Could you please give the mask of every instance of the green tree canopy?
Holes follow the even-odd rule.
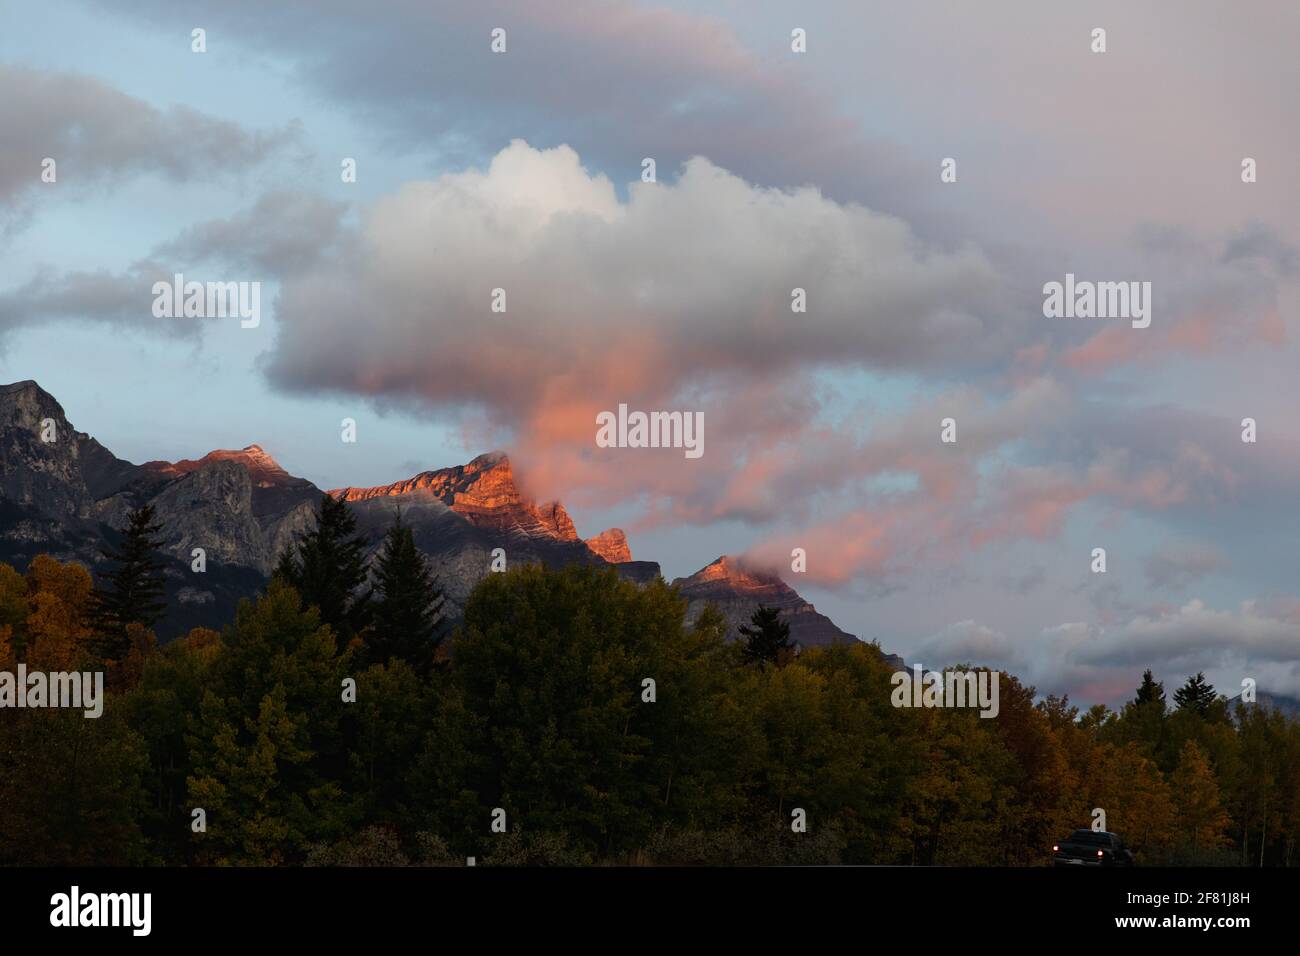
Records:
[[[369,658],[374,663],[386,663],[394,658],[406,661],[419,675],[427,675],[433,666],[442,637],[439,619],[444,600],[425,557],[416,547],[412,530],[402,524],[399,514],[388,530],[374,569],[374,590],[378,599],[373,608],[373,625],[366,635]]]
[[[1208,714],[1217,697],[1214,687],[1207,681],[1202,673],[1198,672],[1194,677],[1189,677],[1184,685],[1175,691],[1174,698],[1178,709],[1193,711],[1202,715]]]
[[[344,500],[324,493],[318,508],[316,527],[303,535],[281,555],[274,575],[296,590],[304,606],[319,608],[321,622],[330,626],[345,643],[369,624],[371,592],[366,586],[367,574],[364,559],[367,543],[365,538],[357,533],[356,518]]]

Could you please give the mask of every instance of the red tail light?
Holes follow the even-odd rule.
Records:
[[[1053,848],[1053,852],[1059,852],[1059,845],[1053,845],[1052,850]]]
[[[1099,858],[1104,856],[1104,851],[1099,849],[1097,852],[1097,855]]]

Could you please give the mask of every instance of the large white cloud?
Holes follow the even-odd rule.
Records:
[[[586,173],[572,149],[536,150],[518,140],[501,151],[487,168],[409,184],[371,209],[353,254],[285,287],[280,310],[282,342],[268,371],[285,387],[333,387],[372,393],[408,393],[435,402],[477,401],[492,409],[538,411],[551,398],[598,403],[672,393],[705,371],[789,368],[810,361],[899,365],[993,354],[1003,337],[999,280],[988,260],[974,249],[945,252],[923,246],[900,220],[829,200],[812,187],[786,191],[755,187],[698,157],[672,183],[634,183],[622,203],[607,178]],[[491,289],[507,289],[508,314],[489,312]],[[807,289],[808,312],[792,314],[791,290]]]
[[[597,463],[635,489],[680,493],[716,466],[720,475],[764,448],[774,429],[806,428],[811,410],[807,374],[818,367],[957,368],[1005,354],[1019,339],[1025,313],[1007,307],[1005,285],[988,259],[975,249],[938,250],[918,240],[902,221],[852,204],[837,203],[811,188],[780,190],[757,187],[698,157],[667,182],[629,185],[625,199],[605,176],[589,174],[569,147],[541,151],[515,140],[483,168],[410,183],[366,211],[359,232],[318,269],[286,279],[278,306],[278,339],[265,367],[273,383],[290,390],[326,390],[482,413],[538,474],[550,474],[548,493],[567,493],[566,478],[596,462],[594,415],[626,401],[632,408],[687,408],[706,412],[706,460],[677,485],[682,456],[606,455]],[[791,311],[793,289],[806,289],[807,313]],[[505,289],[507,312],[491,312],[492,291]],[[646,457],[656,457],[670,469],[648,467]]]

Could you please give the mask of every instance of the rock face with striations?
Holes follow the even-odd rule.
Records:
[[[618,528],[611,528],[590,539],[585,542],[590,549],[611,563],[622,563],[632,561],[632,555],[624,532]]]
[[[737,636],[740,625],[748,624],[753,613],[760,605],[779,608],[782,618],[790,625],[790,638],[805,647],[823,646],[855,642],[858,638],[838,628],[827,616],[821,614],[775,574],[748,567],[734,557],[722,556],[691,576],[673,581],[688,602],[687,621],[694,621],[708,604],[715,604],[723,613],[731,626],[731,635]]]
[[[256,443],[239,450],[216,450],[198,460],[184,460],[173,463],[154,461],[141,466],[152,475],[170,479],[154,500],[155,508],[162,509],[175,521],[176,547],[188,554],[187,546],[201,546],[207,536],[220,560],[249,566],[269,575],[283,550],[301,534],[314,526],[315,509],[323,493],[311,482],[290,475]],[[192,502],[220,503],[220,507],[194,510]]]
[[[658,565],[651,562],[630,562],[611,561],[579,538],[571,518],[557,501],[538,505],[520,491],[508,456],[498,452],[479,456],[465,465],[425,472],[407,480],[373,488],[341,488],[329,493],[348,501],[357,517],[358,527],[370,537],[376,551],[384,531],[398,513],[412,529],[418,547],[428,555],[447,599],[449,616],[459,616],[472,589],[490,571],[493,549],[503,549],[507,568],[532,562],[555,568],[573,564],[615,564],[623,575],[635,581],[658,575]]]

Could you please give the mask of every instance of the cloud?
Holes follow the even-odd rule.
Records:
[[[858,124],[841,114],[790,49],[788,29],[774,38],[775,55],[747,50],[726,20],[624,0],[574,0],[550,5],[504,0],[430,4],[422,0],[381,0],[360,6],[344,0],[288,0],[269,6],[256,0],[143,0],[128,8],[152,28],[164,17],[205,24],[210,31],[288,62],[293,77],[316,93],[351,110],[383,135],[376,147],[432,151],[454,165],[474,161],[515,136],[546,145],[572,144],[593,162],[639,174],[643,157],[654,157],[661,169],[671,169],[700,153],[760,184],[815,183],[839,199],[869,195],[878,202],[897,201],[910,205],[918,194],[901,188],[917,175],[916,163],[901,148],[864,137]],[[492,29],[506,30],[507,52],[494,54],[489,47]],[[104,3],[116,15],[121,5]]]
[[[193,320],[159,319],[152,315],[152,283],[170,277],[171,273],[160,263],[142,260],[123,273],[100,271],[66,271],[42,270],[22,285],[0,293],[0,346],[4,345],[4,337],[17,328],[56,321],[95,321],[119,328],[148,328],[151,333],[187,339],[198,334],[199,324]]]
[[[1155,588],[1174,591],[1182,590],[1206,575],[1224,568],[1227,562],[1222,554],[1214,547],[1196,542],[1168,542],[1147,557],[1144,568],[1147,581]]]
[[[913,663],[919,663],[927,667],[943,667],[961,663],[977,664],[988,661],[997,661],[1002,668],[1023,660],[1019,649],[1014,641],[1005,634],[995,629],[969,619],[953,623],[924,641],[918,646]]]
[[[1041,566],[1037,566],[1021,574],[1010,574],[1000,576],[997,581],[998,585],[1013,593],[1023,596],[1031,593],[1039,589],[1046,583],[1047,577],[1045,569]]]
[[[319,268],[290,278],[283,284],[278,311],[279,339],[264,369],[272,382],[287,391],[351,393],[391,402],[483,411],[490,425],[511,432],[526,461],[553,486],[595,469],[635,490],[672,491],[698,487],[702,471],[720,478],[794,437],[809,438],[808,417],[817,405],[807,373],[815,367],[871,368],[956,367],[996,358],[1021,324],[1003,308],[1004,292],[994,267],[976,250],[941,251],[920,242],[900,220],[827,198],[815,189],[776,190],[754,186],[702,158],[692,159],[673,183],[633,184],[624,202],[606,177],[589,173],[571,148],[540,150],[515,140],[486,168],[411,183],[364,211],[361,232]],[[595,415],[621,403],[634,409],[702,409],[707,420],[705,464],[684,461],[680,451],[632,453],[594,448]],[[716,489],[745,510],[744,475]],[[807,290],[808,312],[791,312],[794,288]],[[491,312],[493,289],[505,289],[507,312]]]
[[[1296,250],[1270,227],[1251,223],[1210,237],[1194,235],[1182,227],[1145,225],[1137,230],[1125,261],[1108,267],[1108,276],[1135,275],[1152,284],[1152,327],[1136,331],[1114,323],[1096,327],[1083,323],[1081,343],[1078,328],[1061,344],[1059,361],[1062,366],[1090,375],[1129,363],[1149,366],[1168,361],[1176,354],[1215,356],[1260,346],[1277,348],[1288,340],[1288,327],[1282,315],[1284,287],[1295,274]]]
[[[1018,285],[976,249],[940,250],[925,244],[898,219],[806,189],[780,190],[755,186],[702,158],[692,159],[671,182],[632,184],[624,200],[607,177],[589,172],[567,146],[542,151],[516,140],[483,168],[410,183],[362,211],[359,229],[328,233],[334,249],[317,265],[287,277],[278,304],[276,345],[262,366],[272,384],[289,392],[349,394],[423,414],[431,409],[475,424],[477,441],[510,446],[535,494],[581,505],[640,504],[638,529],[734,519],[777,528],[749,553],[752,559],[785,564],[791,547],[818,548],[808,579],[836,587],[933,563],[949,566],[994,541],[1057,538],[1073,510],[1092,501],[1117,511],[1175,512],[1228,501],[1247,472],[1236,430],[1208,418],[1084,401],[1069,383],[1023,369],[1007,384],[986,375],[1037,335],[1054,335],[1025,310]],[[691,462],[677,450],[598,449],[594,443],[596,414],[626,404],[633,409],[703,411],[705,457]],[[816,376],[827,370],[920,374],[945,381],[899,413],[852,406]],[[959,422],[956,445],[939,442],[939,422],[949,416]],[[790,311],[793,288],[807,290],[808,312]],[[491,311],[493,289],[506,290],[506,312]],[[245,227],[242,218],[219,231],[234,237]]]
[[[128,176],[156,174],[178,182],[215,175],[257,164],[298,137],[293,126],[267,132],[251,132],[236,123],[211,117],[184,105],[162,110],[88,76],[0,64],[0,128],[6,132],[0,143],[0,216],[12,228],[25,215],[37,189],[60,196],[65,189],[82,196],[92,187],[117,182]],[[47,156],[57,162],[57,182],[51,185],[41,182],[42,162]]]
[[[1242,678],[1254,678],[1262,691],[1290,696],[1300,695],[1300,664],[1296,659],[1297,636],[1300,632],[1300,613],[1293,602],[1244,601],[1234,610],[1218,610],[1194,599],[1180,607],[1134,617],[1110,626],[1073,622],[1047,627],[1030,639],[1019,639],[969,619],[950,625],[918,644],[917,656],[932,668],[962,663],[991,666],[1017,674],[1044,693],[1069,691],[1083,701],[1101,701],[1116,705],[1131,696],[1143,670],[1150,667],[1170,692],[1190,675],[1203,671],[1227,697],[1240,692]]]
[[[155,249],[154,256],[177,262],[218,262],[259,275],[281,276],[302,271],[316,264],[341,238],[343,217],[348,204],[326,199],[318,194],[296,190],[273,190],[264,194],[251,206],[227,218],[206,221],[190,227]]]
[[[815,508],[811,521],[765,539],[751,548],[751,558],[780,566],[792,546],[809,550],[808,580],[827,587],[844,587],[864,578],[905,577],[923,568],[949,567],[994,543],[1061,540],[1071,514],[1089,504],[1104,518],[1118,514],[1187,515],[1233,503],[1239,496],[1259,494],[1261,501],[1276,494],[1264,481],[1276,478],[1242,455],[1236,431],[1224,422],[1200,416],[1135,413],[1076,401],[1060,383],[1046,377],[1019,384],[999,400],[970,387],[960,387],[915,405],[901,416],[873,421],[863,432],[805,427],[790,433],[788,454],[733,464],[731,484],[747,488],[750,513],[799,522]],[[1116,585],[1089,595],[1108,621],[1129,607]],[[950,411],[956,417],[958,442],[952,446],[938,441],[940,420]],[[1300,475],[1300,463],[1273,450],[1270,463],[1285,474]],[[1026,595],[1044,576],[1039,574],[998,583]],[[864,480],[902,474],[913,482],[874,488]]]
[[[226,218],[204,221],[186,229],[122,271],[40,269],[23,284],[0,292],[0,346],[7,334],[20,327],[59,321],[102,323],[119,328],[131,328],[182,338],[198,337],[202,320],[159,319],[152,314],[154,282],[171,282],[176,273],[186,274],[186,280],[272,282],[314,266],[344,238],[342,218],[347,206],[308,192],[275,190],[262,195],[250,206]]]
[[[358,226],[345,222],[346,205],[298,190],[272,190],[243,211],[188,228],[123,277],[48,276],[0,300],[0,324],[67,315],[121,321],[132,306],[128,293],[189,264],[214,264],[281,281],[274,348],[261,361],[271,383],[290,392],[348,394],[422,415],[458,416],[477,448],[509,445],[530,491],[583,507],[635,503],[642,513],[631,529],[736,520],[772,528],[750,551],[751,558],[784,565],[793,546],[810,551],[809,581],[837,588],[868,580],[878,587],[924,566],[949,568],[994,541],[1058,538],[1070,513],[1091,501],[1121,511],[1170,512],[1223,503],[1254,477],[1234,428],[1202,416],[1081,401],[1072,384],[1022,365],[1008,383],[987,376],[1044,326],[1025,316],[1015,284],[976,249],[933,249],[897,219],[805,188],[781,191],[753,185],[699,157],[668,182],[632,185],[624,200],[607,177],[589,172],[570,148],[539,150],[516,140],[483,168],[410,183],[362,211]],[[706,455],[693,462],[674,449],[598,449],[594,443],[596,414],[624,403],[634,409],[703,411]],[[920,374],[942,380],[901,411],[883,413],[868,401],[854,406],[817,376],[826,370]],[[938,441],[941,419],[959,423],[955,446]],[[1128,608],[1120,594],[1104,603],[1107,623]],[[807,290],[808,312],[791,312],[790,293]],[[489,309],[496,288],[506,291],[507,312]],[[1279,461],[1276,443],[1256,455]],[[1285,473],[1300,472],[1294,453]]]

